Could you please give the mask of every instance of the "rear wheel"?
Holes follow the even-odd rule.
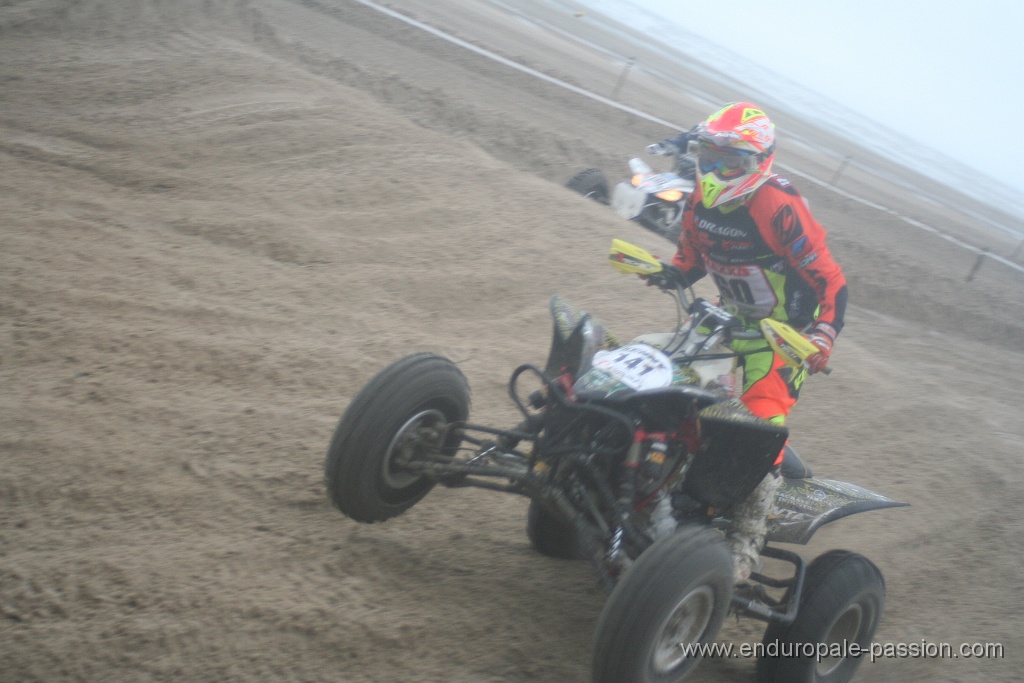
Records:
[[[600,169],[588,168],[577,173],[567,181],[566,187],[586,197],[607,205],[609,201],[609,184],[605,175]]]
[[[325,482],[332,501],[344,514],[360,522],[382,521],[402,513],[421,499],[434,485],[435,481],[405,468],[404,463],[436,453],[453,455],[461,439],[451,424],[467,420],[469,407],[469,388],[461,371],[448,359],[430,353],[420,353],[403,358],[381,371],[356,395],[338,424],[328,450],[325,465]]]
[[[558,517],[542,505],[531,500],[527,514],[527,534],[532,546],[541,554],[552,558],[572,560],[582,559],[586,557],[575,528],[572,524]]]
[[[859,657],[840,656],[850,644],[857,643],[863,653],[868,650],[881,616],[884,602],[884,581],[878,568],[865,557],[848,551],[831,551],[816,558],[807,568],[804,589],[795,621],[787,626],[772,624],[767,628],[763,641],[767,652],[776,647],[776,657],[761,657],[757,664],[757,683],[844,683],[852,678],[861,661]],[[816,650],[808,656],[792,656],[801,654],[799,650],[812,648]]]
[[[616,586],[602,612],[596,631],[593,661],[593,682],[598,683],[677,683],[683,680],[702,659],[691,650],[714,639],[728,611],[733,588],[733,565],[728,546],[719,532],[693,524],[657,542],[642,554]]]

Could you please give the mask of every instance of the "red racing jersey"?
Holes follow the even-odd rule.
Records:
[[[845,276],[826,246],[826,231],[813,217],[804,199],[786,179],[774,174],[744,203],[734,207],[707,209],[701,201],[699,186],[688,198],[682,222],[682,228],[673,262],[692,283],[710,273],[718,287],[723,303],[732,305],[739,315],[752,321],[768,317],[786,322],[799,329],[815,323],[835,335],[841,330],[848,296]]]

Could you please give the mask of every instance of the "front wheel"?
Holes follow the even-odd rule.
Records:
[[[462,372],[448,359],[430,353],[418,353],[396,361],[373,378],[354,398],[338,424],[329,447],[325,464],[325,481],[331,500],[339,510],[356,521],[371,523],[385,520],[400,514],[420,500],[434,485],[436,481],[402,467],[405,463],[438,453],[452,456],[461,439],[451,425],[467,420],[469,407],[469,389]]]
[[[727,544],[719,532],[702,526],[690,525],[657,542],[642,554],[615,587],[600,616],[596,632],[593,661],[593,683],[677,683],[683,680],[701,660],[700,648],[714,639],[728,611],[733,589],[733,563]]]
[[[849,653],[849,645],[856,643],[863,653],[868,650],[881,616],[884,602],[884,581],[878,568],[865,557],[848,551],[831,551],[816,558],[807,568],[804,589],[795,621],[787,626],[772,624],[767,628],[763,641],[766,653],[774,652],[776,656],[759,658],[757,665],[757,683],[844,683],[852,678],[861,661],[860,657],[842,656]]]

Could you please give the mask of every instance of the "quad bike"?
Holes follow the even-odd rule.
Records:
[[[861,660],[827,648],[848,642],[868,648],[883,610],[884,584],[878,568],[862,555],[832,550],[809,563],[778,543],[805,544],[820,526],[853,513],[904,505],[849,483],[812,477],[788,446],[764,557],[790,570],[781,578],[755,572],[748,583],[734,585],[732,557],[722,530],[731,512],[773,468],[788,436],[786,428],[752,416],[736,398],[736,355],[725,342],[749,332],[728,310],[674,288],[679,316],[674,332],[646,335],[621,346],[595,318],[552,296],[553,340],[545,367],[523,364],[512,372],[508,392],[524,419],[505,430],[469,422],[470,391],[460,368],[443,356],[417,352],[386,367],[355,396],[337,426],[326,457],[325,480],[333,504],[353,520],[368,523],[383,521],[407,511],[435,486],[478,487],[528,496],[527,534],[534,548],[547,557],[589,559],[610,594],[597,625],[593,653],[593,680],[598,683],[681,682],[703,656],[697,648],[713,641],[728,612],[766,621],[765,652],[816,643],[829,656],[761,657],[757,665],[759,682],[848,681]],[[623,272],[655,274],[663,265],[641,249],[615,239],[610,263]],[[765,341],[796,365],[807,356],[798,332],[782,324],[764,325]]]
[[[681,231],[681,219],[686,198],[695,188],[695,164],[688,155],[678,152],[675,156],[673,170],[668,172],[656,172],[644,161],[638,158],[630,158],[629,165],[632,175],[629,180],[622,180],[609,191],[609,183],[601,169],[591,168],[580,171],[567,181],[566,187],[589,198],[612,207],[622,217],[636,222],[675,243]]]

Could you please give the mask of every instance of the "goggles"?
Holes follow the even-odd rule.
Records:
[[[703,173],[714,173],[722,179],[727,180],[738,178],[756,169],[761,155],[754,152],[716,145],[703,140],[691,142],[688,147],[688,153],[696,158],[699,169]]]

